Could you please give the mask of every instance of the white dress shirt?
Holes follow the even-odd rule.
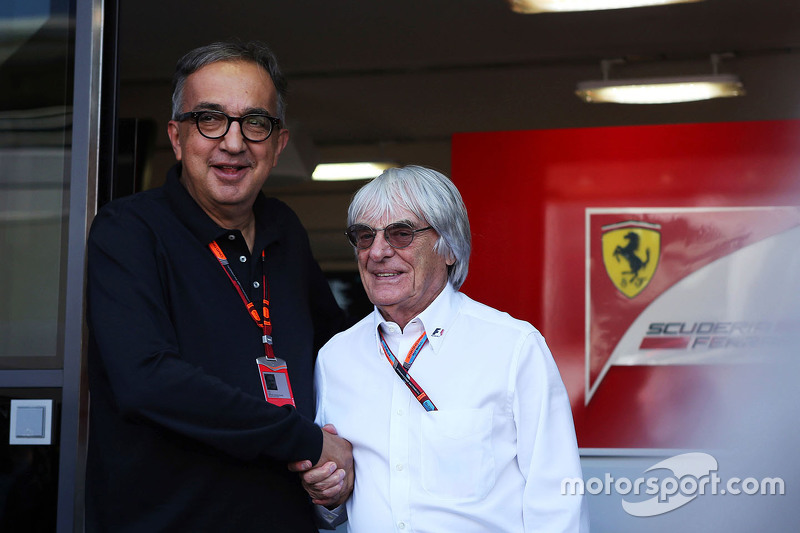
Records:
[[[385,321],[377,309],[353,327],[335,336],[322,348],[316,365],[317,424],[334,423],[340,435],[354,444],[355,488],[347,504],[349,532],[540,532],[547,533],[588,531],[585,503],[580,495],[561,495],[562,479],[582,476],[568,396],[544,339],[533,326],[468,298],[447,285],[431,305],[401,330],[397,324]],[[400,362],[424,330],[429,339],[408,371],[439,410],[427,412],[393,370],[380,345],[378,328]]]

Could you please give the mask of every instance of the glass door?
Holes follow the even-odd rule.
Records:
[[[103,0],[1,0],[0,5],[0,531],[81,531],[82,525],[81,487],[87,396],[81,377],[83,361],[83,278],[86,231],[93,212],[98,166],[99,90]]]

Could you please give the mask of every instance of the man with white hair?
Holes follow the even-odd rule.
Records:
[[[363,285],[375,311],[351,328],[333,337],[322,349],[316,364],[317,424],[333,424],[340,435],[352,442],[355,465],[355,490],[346,505],[350,531],[481,532],[588,531],[583,496],[562,494],[562,480],[582,475],[568,396],[544,338],[532,325],[477,302],[458,291],[467,275],[471,241],[466,208],[454,184],[442,174],[419,166],[388,170],[357,192],[349,208],[347,236],[354,248]],[[324,465],[316,468],[298,462],[307,489],[319,502],[338,493],[340,475]]]

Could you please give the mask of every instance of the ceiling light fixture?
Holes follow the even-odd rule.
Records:
[[[507,0],[513,12],[524,14],[530,14],[546,12],[563,12],[586,11],[619,9],[670,4],[699,2],[704,0]]]
[[[581,82],[576,85],[576,95],[587,103],[657,104],[697,101],[715,98],[742,96],[745,92],[742,82],[737,76],[717,73],[720,56],[716,54],[712,56],[713,74],[709,75],[613,80],[608,80],[608,74],[611,64],[621,62],[617,60],[605,60],[601,63],[603,71],[603,80]]]
[[[312,175],[312,179],[318,181],[341,181],[346,180],[369,179],[374,178],[381,174],[383,171],[396,165],[389,163],[363,162],[355,163],[341,163],[321,164],[317,165]]]

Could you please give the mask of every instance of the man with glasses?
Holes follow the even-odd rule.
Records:
[[[582,495],[562,494],[562,481],[582,478],[568,395],[543,337],[533,326],[470,299],[458,290],[467,275],[471,241],[466,209],[457,188],[444,175],[421,166],[388,170],[358,191],[349,206],[347,237],[355,249],[359,272],[368,297],[375,305],[374,312],[349,329],[333,337],[322,349],[316,364],[317,423],[332,423],[352,444],[356,470],[354,491],[346,506],[350,531],[513,532],[575,532],[589,529]],[[307,490],[321,498],[337,493],[336,477],[306,461],[291,466],[302,473]],[[502,264],[498,263],[498,283],[511,282],[502,278]]]
[[[290,136],[284,122],[285,81],[270,50],[261,43],[217,43],[191,51],[179,61],[174,79],[173,108],[168,133],[178,164],[170,170],[164,186],[112,202],[100,211],[93,224],[88,245],[87,318],[91,336],[88,358],[91,400],[86,505],[87,531],[225,531],[316,532],[311,503],[296,474],[289,471],[286,463],[304,459],[336,472],[338,495],[346,497],[352,485],[352,457],[350,443],[315,425],[312,376],[316,350],[344,325],[344,317],[310,251],[307,235],[293,212],[284,204],[260,192]]]

